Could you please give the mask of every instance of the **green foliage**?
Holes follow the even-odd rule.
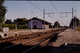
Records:
[[[2,28],[2,24],[0,22],[0,28]]]
[[[0,3],[0,23],[4,23],[6,11],[7,11],[5,6],[3,6],[4,0],[1,0]]]
[[[4,0],[0,0],[0,6],[2,6],[4,2]]]
[[[25,25],[25,21],[29,20],[25,18],[18,18],[14,20],[14,23],[18,25]]]
[[[2,28],[3,27],[9,27],[9,29],[15,29],[15,24],[3,24]]]
[[[28,26],[24,25],[18,25],[17,28],[20,29],[28,29]]]
[[[73,28],[73,26],[77,26],[79,25],[79,19],[76,17],[72,18],[72,19],[69,26],[71,28]],[[74,24],[73,25],[73,23],[74,23]],[[76,22],[76,25],[75,24]]]
[[[53,28],[53,25],[49,25],[49,28]]]
[[[16,19],[20,19],[24,21],[25,21],[29,20],[25,18],[18,18]]]
[[[55,22],[53,27],[56,28],[60,28],[60,25],[58,21]]]
[[[9,29],[15,29],[16,25],[14,24],[5,24],[1,27],[9,27]],[[17,25],[17,28],[20,29],[28,29],[28,26],[24,25]]]
[[[7,19],[5,22],[5,24],[12,24],[14,23],[10,20],[12,19]]]

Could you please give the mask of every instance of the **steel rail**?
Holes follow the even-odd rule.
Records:
[[[25,41],[23,42],[22,42],[18,44],[13,45],[0,49],[0,51],[13,47],[21,44],[25,42],[27,41]],[[33,36],[32,37],[33,39]],[[30,38],[31,38],[31,37],[30,36]]]
[[[57,33],[55,33],[55,34],[47,38],[41,42],[27,50],[22,53],[26,53],[30,51],[38,46],[42,43],[50,38],[52,38],[56,36],[57,35],[59,34]]]
[[[26,53],[37,47],[38,46],[45,41],[58,35],[59,33],[63,32],[64,30],[61,31],[61,32],[58,33],[56,33],[55,34],[45,39],[46,39],[39,43],[38,44],[23,52],[23,53]],[[65,29],[66,30],[66,29]]]
[[[41,42],[34,46],[29,49],[28,49],[22,53],[25,53],[35,48],[41,44],[43,42],[50,38],[52,38],[56,36],[58,34],[60,33],[58,33],[50,32],[55,34],[47,38]],[[12,47],[17,46],[25,42],[27,41],[25,41],[23,42],[22,42],[18,44],[13,45],[0,49],[0,51],[2,51]],[[60,30],[59,29],[59,31],[60,31]],[[64,31],[64,30],[63,29],[63,31]]]

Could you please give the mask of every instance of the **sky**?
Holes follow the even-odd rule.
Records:
[[[13,20],[17,18],[25,18],[30,19],[34,17],[39,17],[37,18],[43,19],[43,9],[45,9],[45,13],[53,13],[55,14],[50,14],[50,18],[48,14],[45,14],[45,20],[52,23],[53,25],[55,21],[57,21],[61,24],[59,25],[65,26],[63,25],[69,26],[70,22],[72,18],[72,14],[70,13],[67,14],[67,17],[65,13],[63,14],[60,13],[63,12],[72,12],[72,7],[75,8],[73,9],[77,11],[74,11],[74,16],[75,16],[80,19],[80,1],[5,1],[4,4],[5,7],[6,5],[7,12],[5,16],[6,19],[10,19]]]

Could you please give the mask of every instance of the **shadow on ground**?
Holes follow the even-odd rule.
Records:
[[[80,47],[64,47],[64,45],[63,45],[59,47],[46,46],[44,47],[38,46],[35,48],[27,52],[28,53],[80,53]],[[0,51],[0,53],[22,53],[28,49],[34,46],[25,46],[21,44],[19,45],[17,45],[17,46],[6,49]],[[13,45],[12,43],[8,42],[6,43],[0,43],[0,49],[4,48],[8,46]]]

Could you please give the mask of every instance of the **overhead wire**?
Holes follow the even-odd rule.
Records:
[[[49,12],[49,10],[44,8],[41,6],[42,9],[44,9]],[[56,18],[50,15],[50,18],[53,18],[57,20]],[[40,4],[36,2],[37,5],[41,5]]]
[[[33,3],[29,1],[26,1],[29,3],[41,11],[42,11],[42,9],[38,7],[38,6]]]
[[[44,11],[42,9],[45,9],[43,8],[42,7],[40,8],[40,7],[38,7],[37,5],[31,2],[28,1],[32,5],[41,11]],[[41,5],[36,2],[38,5]],[[45,10],[50,11],[46,9]],[[41,8],[42,8],[42,9]],[[53,18],[54,18],[54,17]]]
[[[62,19],[62,17],[58,10],[55,6],[53,2],[51,0],[50,2],[57,12],[60,16]]]
[[[29,3],[41,11],[44,11],[42,10],[43,8],[42,9],[35,4],[29,1],[27,2]],[[59,12],[53,3],[51,1],[51,3],[54,7],[60,16],[62,18],[60,14],[59,13]],[[47,11],[48,11],[48,10],[47,9]],[[54,17],[53,16],[53,18],[54,18]],[[63,25],[64,25],[64,24],[63,23]]]
[[[53,8],[55,8],[56,12],[57,10],[58,16],[59,14],[61,19],[62,17],[58,10],[52,1],[49,2],[52,4]],[[65,26],[64,22],[62,22],[64,26]],[[58,21],[59,21],[59,20],[58,19]]]

